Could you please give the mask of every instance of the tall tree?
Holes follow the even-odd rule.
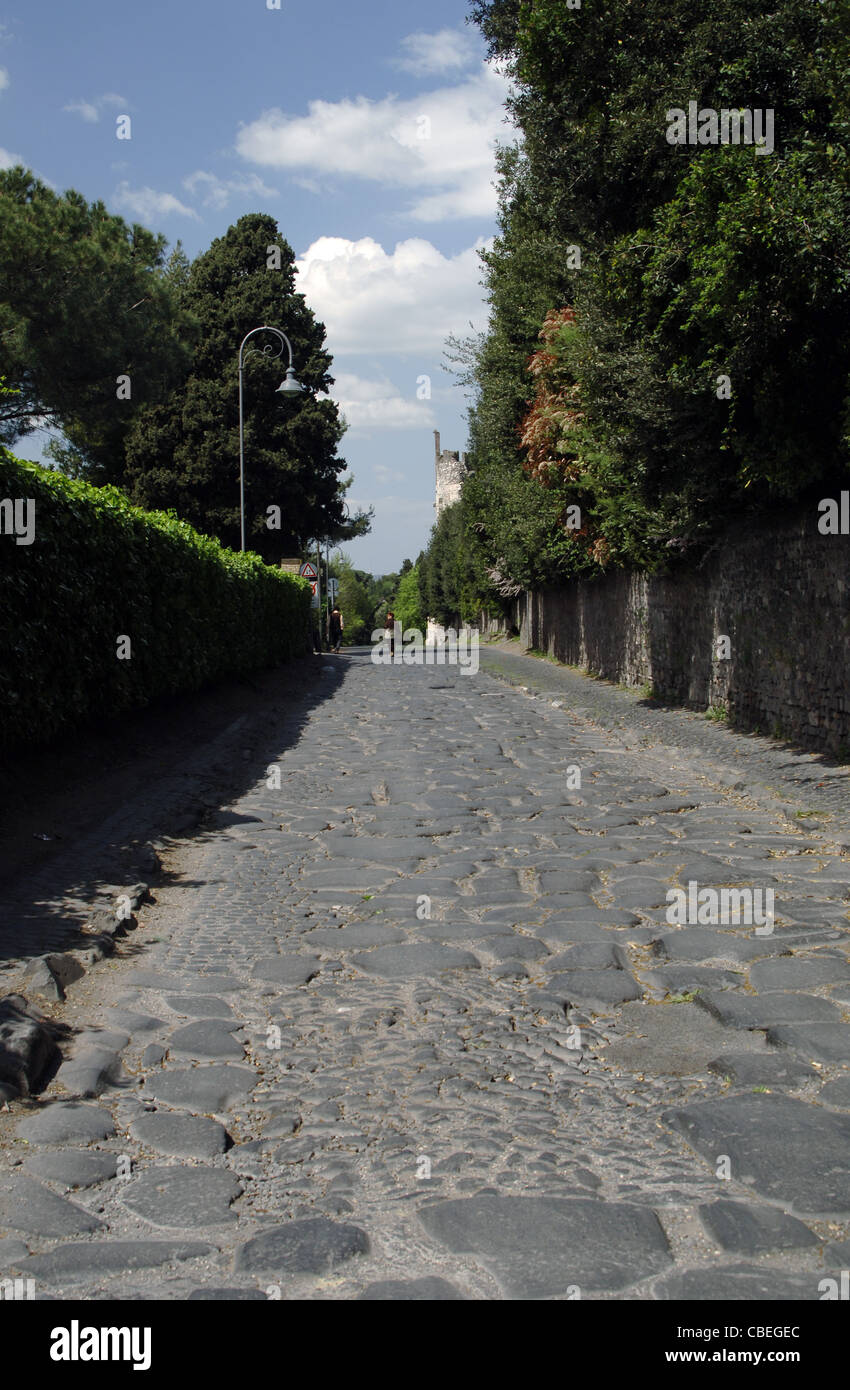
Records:
[[[165,239],[108,213],[102,202],[89,203],[75,190],[59,195],[21,166],[0,172],[0,372],[17,394],[0,399],[0,442],[9,443],[44,423],[62,430],[71,446],[59,457],[71,472],[84,474],[97,483],[122,481],[125,436],[140,404],[164,399],[188,367],[191,322],[179,306],[177,296],[164,266]]]
[[[291,340],[297,378],[311,390],[299,397],[277,393],[289,357],[273,334],[254,335],[246,345],[244,360],[244,423],[246,546],[272,562],[299,551],[306,539],[346,533],[340,475],[345,465],[335,452],[344,431],[335,403],[311,394],[329,389],[331,357],[324,346],[325,331],[295,289],[294,253],[270,215],[253,214],[243,217],[192,264],[180,294],[181,306],[199,323],[199,340],[189,378],[165,403],[139,412],[127,443],[127,480],[134,498],[143,506],[174,510],[201,531],[218,536],[224,544],[238,549],[240,538],[238,396],[238,350],[246,334],[264,324],[281,329]]]

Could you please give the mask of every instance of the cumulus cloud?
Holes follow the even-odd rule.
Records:
[[[416,32],[403,39],[401,45],[404,56],[395,61],[395,66],[418,76],[426,76],[469,67],[481,58],[481,46],[467,30],[445,28],[435,33]]]
[[[12,153],[1,147],[0,148],[0,169],[9,169],[19,165],[26,164],[21,156]]]
[[[413,381],[410,395],[406,396],[392,383],[385,379],[369,380],[352,373],[337,372],[334,387],[329,394],[337,403],[349,429],[349,435],[369,435],[376,431],[434,428],[436,423],[431,408],[426,401],[417,400]],[[404,475],[393,475],[400,478]]]
[[[105,107],[127,108],[128,104],[125,98],[115,93],[107,93],[91,101],[81,100],[68,103],[63,108],[64,110],[78,115],[88,123],[97,123]]]
[[[0,91],[5,90],[10,85],[10,81],[8,71],[4,68],[0,68]]]
[[[356,241],[333,237],[321,237],[296,262],[298,288],[327,329],[330,349],[335,355],[390,352],[440,354],[448,333],[468,333],[470,321],[476,329],[485,327],[487,315],[480,283],[482,267],[476,250],[488,244],[482,241],[453,257],[443,255],[430,241],[415,237],[398,243],[390,254],[369,236]]]
[[[416,219],[433,222],[452,218],[493,215],[498,204],[493,183],[495,142],[506,137],[504,102],[508,87],[507,79],[490,64],[482,64],[479,70],[460,83],[404,100],[392,95],[376,102],[361,96],[336,102],[311,101],[307,116],[290,116],[275,107],[240,129],[236,142],[237,151],[248,163],[305,174],[355,177],[389,186],[419,190],[422,196],[412,202],[408,212]]]
[[[157,191],[149,187],[132,190],[126,180],[119,184],[113,196],[113,201],[119,209],[138,217],[144,223],[149,223],[160,217],[176,214],[199,220],[197,212],[184,204],[172,194]]]
[[[203,206],[219,209],[225,208],[234,196],[243,195],[266,199],[279,196],[278,190],[268,187],[256,174],[246,174],[227,179],[221,179],[208,171],[198,170],[183,179],[183,186],[192,196],[199,197]]]

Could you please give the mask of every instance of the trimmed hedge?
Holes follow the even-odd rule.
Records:
[[[0,526],[0,747],[45,742],[76,723],[115,715],[165,697],[273,665],[308,651],[310,590],[308,582],[265,565],[257,555],[232,552],[168,513],[141,511],[114,487],[97,488],[12,456],[0,448],[0,499],[34,499],[35,531],[33,544],[20,544]],[[130,637],[132,658],[118,659],[118,638]]]

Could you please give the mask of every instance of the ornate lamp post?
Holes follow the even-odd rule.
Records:
[[[269,332],[275,334],[280,341],[277,351],[273,351],[271,343],[262,348],[263,354],[275,358],[281,356],[284,344],[288,349],[289,361],[284,380],[276,391],[287,394],[298,394],[309,389],[300,383],[295,376],[291,343],[285,333],[273,326],[265,325],[251,330],[240,343],[238,362],[239,370],[239,429],[240,451],[240,505],[241,527],[241,551],[245,551],[244,465],[243,383],[243,362],[245,345],[254,333]]]

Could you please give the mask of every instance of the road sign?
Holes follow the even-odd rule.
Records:
[[[318,576],[317,569],[314,563],[308,561],[302,564],[299,572],[302,577],[305,577],[311,580],[316,580]]]

